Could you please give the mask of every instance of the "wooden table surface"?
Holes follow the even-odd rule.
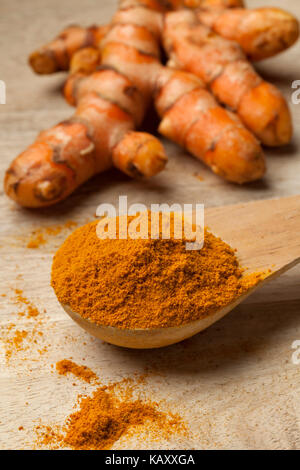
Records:
[[[34,427],[40,422],[45,424],[60,423],[70,413],[79,393],[93,391],[93,386],[84,386],[72,377],[57,376],[54,364],[59,360],[72,357],[77,363],[89,365],[99,376],[103,384],[144,372],[145,368],[157,371],[150,374],[140,391],[147,399],[162,400],[161,408],[177,410],[189,426],[190,434],[184,437],[176,436],[154,444],[146,433],[117,442],[115,448],[237,449],[300,449],[300,366],[292,363],[293,342],[300,339],[300,268],[295,268],[256,293],[224,319],[203,333],[183,343],[162,350],[141,352],[120,349],[93,339],[69,319],[59,305],[49,284],[51,260],[56,249],[71,230],[63,226],[71,219],[80,225],[93,218],[99,203],[117,203],[119,195],[128,195],[129,202],[158,203],[204,203],[206,207],[226,205],[260,199],[300,194],[300,105],[291,104],[292,81],[300,78],[300,43],[281,56],[258,64],[263,75],[281,88],[291,105],[295,126],[295,137],[289,148],[267,151],[269,173],[263,181],[243,187],[227,184],[173,144],[167,143],[170,162],[165,172],[147,183],[132,181],[115,171],[96,177],[81,188],[65,202],[50,210],[30,211],[18,207],[1,192],[0,197],[1,262],[0,321],[1,330],[0,353],[0,449],[33,448],[35,438]],[[60,74],[48,77],[35,76],[26,64],[29,52],[52,37],[67,24],[74,23],[88,24],[108,21],[116,5],[116,0],[85,0],[84,4],[78,0],[14,0],[0,4],[1,61],[0,78],[7,83],[7,105],[0,105],[0,169],[2,177],[11,159],[32,142],[38,131],[68,117],[71,111],[59,93],[66,75]],[[23,290],[23,294],[41,313],[35,318],[20,315],[26,307],[16,296],[15,289]],[[31,232],[37,229],[45,235],[46,243],[35,250],[27,247]],[[281,0],[248,0],[248,6],[282,6]],[[26,331],[27,336],[18,349],[10,345],[16,331]],[[300,2],[285,0],[284,7],[300,17]],[[60,225],[60,233],[48,235],[45,228]]]

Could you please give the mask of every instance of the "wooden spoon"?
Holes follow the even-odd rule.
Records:
[[[272,279],[282,274],[300,262],[300,196],[286,198],[254,202],[225,207],[206,209],[205,214],[205,224],[214,235],[219,236],[233,248],[237,248],[237,253],[241,266],[248,268],[248,272],[258,272],[271,270],[270,274],[256,286],[227,306],[203,319],[178,327],[155,329],[120,329],[115,327],[101,326],[84,319],[78,314],[72,311],[68,305],[62,305],[65,310],[75,322],[91,334],[109,343],[124,347],[142,349],[157,348],[177,343],[198,333],[222,318],[257,289]]]

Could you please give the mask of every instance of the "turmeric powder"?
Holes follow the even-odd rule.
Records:
[[[15,289],[16,299],[16,300],[18,304],[26,307],[27,318],[37,318],[40,313],[36,306],[25,297],[22,290],[18,289]],[[20,315],[26,314],[25,313],[25,312],[21,312]]]
[[[52,285],[60,302],[67,305],[83,317],[99,325],[111,326],[123,329],[138,329],[175,327],[201,319],[224,307],[256,285],[262,277],[261,273],[244,275],[234,251],[230,246],[206,230],[204,245],[200,251],[186,251],[185,240],[169,239],[156,239],[123,240],[117,239],[98,239],[96,231],[98,221],[94,221],[76,230],[64,243],[55,255],[52,268]],[[128,225],[133,218],[128,217]]]
[[[93,449],[97,450],[108,449],[124,434],[129,432],[130,428],[143,425],[147,422],[157,423],[161,429],[167,428],[168,432],[177,430],[179,419],[174,416],[168,419],[167,415],[157,410],[152,402],[148,404],[139,400],[131,401],[127,400],[121,401],[117,398],[113,396],[104,389],[98,388],[91,397],[84,398],[81,403],[81,409],[70,416],[67,423],[66,432],[64,443],[74,449],[88,450]]]
[[[28,241],[25,247],[32,249],[36,249],[43,245],[47,243],[49,238],[55,236],[59,235],[62,231],[66,229],[66,230],[71,229],[78,225],[74,220],[69,220],[63,224],[59,224],[51,225],[44,227],[38,227],[34,229],[31,233]]]
[[[56,369],[60,376],[61,375],[66,375],[70,373],[83,380],[88,383],[96,382],[97,380],[97,375],[89,368],[85,366],[81,366],[77,364],[70,360],[65,359],[56,363]]]
[[[150,401],[143,401],[138,398],[134,400],[132,387],[125,381],[97,388],[89,397],[79,397],[79,408],[70,415],[62,426],[39,426],[35,429],[38,435],[37,443],[55,449],[67,447],[76,450],[102,450],[109,449],[123,436],[138,432],[139,428],[146,424],[153,440],[167,438],[173,434],[186,435],[188,430],[181,417],[173,413],[160,411],[156,402]]]

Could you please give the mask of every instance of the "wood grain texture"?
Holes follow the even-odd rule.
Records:
[[[210,209],[206,210],[206,223],[210,230],[236,249],[241,265],[246,267],[251,272],[257,272],[270,269],[275,273],[284,269],[288,269],[299,262],[300,254],[300,196],[258,201],[236,205]]]
[[[1,241],[1,292],[7,297],[0,297],[1,321],[0,378],[1,399],[0,408],[0,448],[33,448],[34,435],[33,428],[40,420],[45,423],[61,422],[71,410],[79,392],[93,390],[70,377],[58,377],[50,366],[59,360],[72,357],[74,361],[92,367],[104,384],[152,368],[158,372],[150,375],[143,391],[144,396],[163,401],[162,407],[178,411],[190,425],[191,436],[152,444],[149,436],[142,435],[116,443],[117,448],[138,448],[259,449],[300,449],[300,400],[299,367],[292,363],[292,343],[300,338],[300,310],[299,267],[294,269],[257,292],[220,322],[190,340],[160,351],[130,351],[107,345],[92,338],[72,322],[58,304],[49,285],[51,260],[56,248],[70,231],[66,229],[36,250],[26,248],[29,234],[34,228],[63,223],[71,218],[81,224],[93,218],[97,205],[103,202],[117,203],[119,194],[128,194],[129,202],[160,203],[205,203],[206,207],[243,203],[247,201],[300,194],[300,105],[291,105],[296,130],[293,142],[287,149],[268,151],[268,174],[264,181],[245,187],[230,185],[219,179],[197,161],[172,144],[167,145],[170,162],[167,171],[147,183],[133,182],[115,171],[97,177],[85,185],[63,204],[46,211],[28,211],[17,207],[0,192]],[[110,0],[86,0],[83,8],[80,0],[14,1],[1,3],[0,30],[2,40],[0,46],[1,67],[0,78],[7,84],[7,105],[0,105],[0,165],[1,179],[9,162],[34,139],[38,131],[68,117],[70,110],[59,92],[65,76],[40,77],[33,75],[27,65],[27,57],[30,51],[53,36],[67,24],[107,22],[117,3]],[[291,82],[299,78],[299,44],[279,57],[258,64],[262,74],[280,87],[291,103]],[[24,349],[13,354],[8,364],[5,356],[8,326],[13,321],[19,330],[26,330],[37,343],[24,341]],[[14,288],[19,288],[41,312],[38,320],[17,314],[25,308],[16,303]],[[283,6],[280,0],[247,0],[250,6]],[[300,16],[300,3],[287,0],[283,7]]]

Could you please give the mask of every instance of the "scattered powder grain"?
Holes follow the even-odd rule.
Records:
[[[31,327],[27,330],[21,330],[17,329],[17,325],[15,323],[11,323],[5,327],[7,328],[1,328],[1,342],[4,344],[6,361],[10,363],[11,358],[19,352],[32,351],[32,346],[39,344],[38,338],[43,337],[43,333],[36,328]],[[19,316],[25,316],[29,319],[35,319],[35,325],[41,325],[42,321],[40,317],[40,313],[36,306],[26,297],[25,297],[22,289],[14,289],[15,296],[12,298],[16,302],[20,309],[18,313]],[[43,346],[36,351],[41,355],[45,354],[48,350],[48,346]],[[29,356],[25,356],[21,358],[24,360]]]
[[[35,328],[28,331],[26,330],[20,330],[16,329],[16,324],[12,323],[5,328],[1,328],[1,342],[3,343],[5,350],[5,355],[7,363],[10,363],[11,358],[18,353],[22,353],[22,357],[19,359],[26,360],[31,357],[33,346],[38,344],[37,337],[41,337],[43,334]],[[48,351],[48,347],[44,346],[36,351],[41,355],[42,355]],[[25,351],[29,351],[30,355],[23,356]]]
[[[72,374],[88,383],[96,382],[98,378],[96,374],[90,369],[88,367],[84,366],[77,365],[77,364],[70,360],[65,359],[60,361],[56,363],[56,369],[59,374],[62,375]]]
[[[35,229],[31,234],[29,240],[27,244],[27,248],[36,249],[43,245],[47,242],[49,237],[56,236],[66,229],[71,229],[78,225],[75,221],[70,220],[65,223],[61,225],[56,225],[40,228]]]
[[[27,248],[34,249],[38,248],[46,243],[46,238],[45,240],[43,233],[33,232],[28,243],[27,244]]]
[[[18,330],[15,333],[13,338],[12,341],[17,350],[20,350],[24,339],[25,338],[28,336],[28,332],[23,330],[22,331]]]
[[[26,306],[26,311],[28,319],[29,318],[36,318],[39,314],[39,310],[23,295],[23,291],[19,289],[15,289],[16,299],[19,305],[23,305]],[[21,314],[23,313],[25,312],[21,312]]]
[[[24,339],[28,337],[28,332],[24,330],[15,330],[12,337],[8,337],[5,339],[6,349],[6,358],[8,361],[11,357],[14,351],[21,351],[23,348],[23,343]],[[8,331],[9,331],[16,326],[12,324],[8,326]],[[3,340],[5,338],[2,338],[2,342]]]
[[[194,173],[195,178],[202,182],[203,180],[204,182],[204,178],[201,174],[197,173]]]

